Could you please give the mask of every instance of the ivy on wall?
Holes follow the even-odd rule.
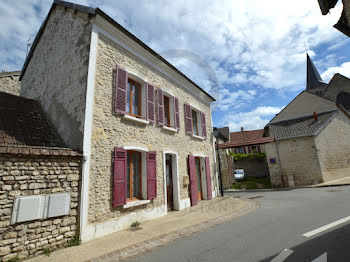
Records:
[[[249,154],[233,153],[231,152],[228,154],[234,158],[234,160],[249,159],[262,159],[266,157],[266,154],[264,153],[257,153]]]

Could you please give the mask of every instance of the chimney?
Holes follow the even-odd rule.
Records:
[[[315,121],[318,121],[317,113],[315,112],[313,112],[313,117]]]
[[[241,126],[241,132],[245,131],[244,130],[243,126],[242,128]]]

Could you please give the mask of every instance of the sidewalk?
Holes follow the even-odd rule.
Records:
[[[82,261],[96,262],[109,261],[118,261],[128,259],[151,251],[156,248],[169,243],[181,237],[188,236],[197,232],[203,231],[216,225],[236,217],[242,216],[258,208],[259,204],[254,201],[237,199],[229,197],[219,197],[209,201],[200,201],[198,205],[181,211],[170,212],[167,216],[157,219],[142,223],[136,230],[128,229],[121,231],[97,240],[91,241],[82,245],[63,249],[54,252],[48,257],[43,255],[29,260],[30,262],[57,261],[73,261],[77,262]]]
[[[335,186],[350,185],[350,177],[345,177],[347,178],[343,178],[335,180],[334,180],[327,182],[314,185],[310,186],[311,187],[320,187],[331,186]]]

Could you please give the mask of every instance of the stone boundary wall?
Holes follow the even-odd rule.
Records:
[[[15,71],[13,72],[6,72],[0,73],[0,92],[3,92],[19,96],[20,92],[21,84],[20,80],[19,82],[20,71]]]
[[[65,246],[69,240],[78,234],[78,225],[79,189],[81,174],[81,162],[80,157],[27,156],[0,155],[0,261],[6,261],[12,257],[25,258],[43,253],[43,249],[48,248],[52,250]],[[56,193],[57,192],[69,192],[71,197],[69,215],[41,220],[36,220],[11,224],[12,211],[15,197]]]
[[[269,173],[268,167],[267,163],[266,158],[257,158],[255,159],[245,159],[235,160],[234,163],[234,169],[244,169],[248,177],[260,177],[267,176]]]

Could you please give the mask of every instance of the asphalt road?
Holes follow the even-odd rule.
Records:
[[[168,245],[129,261],[216,261],[236,261],[243,262],[248,261],[299,262],[350,261],[350,185],[341,187],[311,188],[296,189],[287,191],[281,191],[232,193],[226,194],[236,197],[253,199],[261,204],[260,208],[244,216],[234,219],[204,232],[198,233],[188,237],[182,238]],[[315,232],[311,232],[309,237],[303,236],[304,234],[329,224],[339,220],[339,225],[330,225],[328,229],[324,231],[321,229]]]

